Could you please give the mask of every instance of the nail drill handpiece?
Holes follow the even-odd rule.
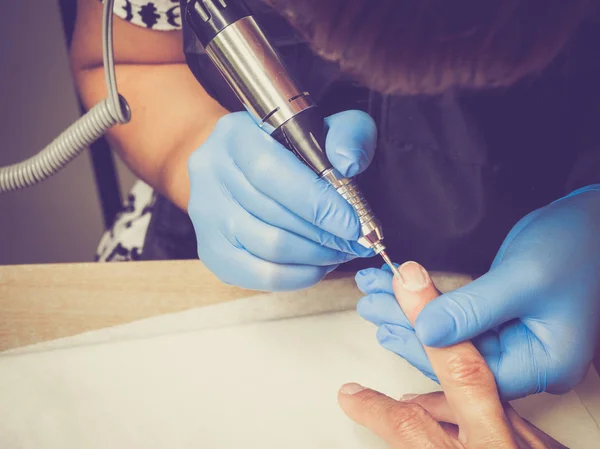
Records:
[[[360,190],[352,179],[342,177],[333,167],[326,156],[325,147],[325,123],[309,93],[300,89],[283,63],[282,59],[267,39],[245,4],[240,0],[190,0],[186,4],[185,18],[203,46],[207,54],[231,87],[241,102],[259,126],[286,147],[323,179],[329,182],[355,209],[361,224],[361,236],[358,242],[383,256],[387,263],[381,226]]]

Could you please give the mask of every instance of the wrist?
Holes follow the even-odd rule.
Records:
[[[219,106],[209,115],[204,117],[202,121],[202,126],[198,127],[197,120],[190,124],[190,131],[185,139],[180,140],[169,153],[165,159],[160,173],[157,188],[163,194],[172,202],[182,210],[187,211],[190,194],[190,182],[188,170],[188,160],[192,153],[202,145],[211,134],[217,122],[220,118],[229,112]]]

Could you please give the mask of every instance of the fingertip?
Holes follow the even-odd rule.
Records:
[[[366,112],[355,110],[349,110],[330,116],[325,120],[329,128],[326,139],[326,151],[329,159],[336,169],[345,176],[350,177],[357,175],[366,169],[372,161],[377,141],[377,129],[374,120]]]
[[[358,285],[361,290],[367,294],[384,293],[391,295],[393,298],[392,281],[392,277],[391,273],[375,268],[371,268],[364,270],[366,275],[360,279],[360,283]]]
[[[356,310],[359,316],[364,319],[371,322],[373,320],[369,319],[370,315],[370,311],[372,307],[371,299],[370,294],[361,298],[357,303]]]
[[[362,391],[366,389],[367,388],[357,383],[352,382],[354,383],[348,383],[343,385],[339,390],[339,394],[347,396],[348,395],[353,395]]]
[[[415,299],[417,297],[428,302],[439,295],[433,284],[430,276],[426,269],[415,261],[407,261],[398,267],[398,275],[395,284],[398,294],[410,292]],[[406,304],[409,306],[415,306],[419,305],[421,301],[411,301],[412,304]]]
[[[374,280],[375,272],[378,269],[372,268],[366,268],[368,269],[361,270],[356,274],[355,279],[357,286],[363,293],[367,294],[371,293],[371,287]]]
[[[375,256],[375,252],[372,248],[368,248],[362,245],[356,241],[350,241],[349,244],[350,250],[358,257],[363,258],[367,258]]]
[[[363,154],[361,150],[336,147],[330,152],[332,156],[328,158],[332,164],[340,173],[344,177],[352,178],[365,169],[369,161],[365,163]]]
[[[364,277],[366,275],[365,271],[367,270],[365,269],[358,271],[355,276],[355,280],[358,281],[358,279]]]
[[[395,348],[399,342],[399,344],[406,344],[411,334],[411,330],[405,328],[401,326],[397,326],[389,324],[384,324],[379,327],[377,332],[376,337],[381,346],[393,352],[397,352],[389,345],[393,342]]]
[[[389,351],[394,352],[389,346],[388,342],[394,338],[385,324],[378,327],[374,337],[378,340],[377,341],[381,346]]]
[[[363,424],[363,411],[359,405],[363,401],[358,399],[364,395],[371,396],[374,391],[365,387],[358,383],[351,382],[345,384],[340,387],[337,393],[337,400],[340,407],[345,414],[351,419],[359,424]]]
[[[377,126],[375,120],[367,113],[361,110],[355,109],[351,109],[336,113],[326,118],[325,121],[329,131],[338,131],[338,129],[348,134],[348,130],[359,130],[361,135],[365,135],[369,139],[365,141],[373,146],[376,142]]]
[[[392,277],[392,287],[393,293],[398,303],[411,323],[414,322],[424,306],[438,295],[437,291],[433,285],[428,273],[422,266],[415,262],[406,262],[398,268],[397,275]]]
[[[390,408],[399,403],[387,396],[375,390],[363,386],[357,383],[352,382],[344,385],[338,390],[338,403],[346,415],[358,424],[366,426],[376,433],[381,435],[381,431],[386,427],[386,415],[391,412]]]
[[[379,326],[376,333],[376,338],[379,344],[385,348],[389,350],[390,349],[386,347],[386,342],[391,339],[393,338],[393,337],[389,329],[388,329],[387,325],[383,324],[383,325]]]

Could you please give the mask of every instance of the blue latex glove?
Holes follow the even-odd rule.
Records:
[[[426,306],[415,322],[416,334],[404,316],[391,293],[391,273],[387,270],[365,270],[357,274],[358,287],[368,295],[359,302],[358,310],[361,315],[379,326],[378,339],[384,347],[402,356],[429,376],[434,377],[419,341],[428,346],[443,347],[472,338],[494,373],[503,399],[508,400],[538,392],[564,393],[581,381],[590,365],[598,339],[600,326],[600,185],[593,185],[577,191],[523,218],[509,234],[498,253],[489,272],[465,287],[441,296]]]
[[[213,132],[201,147],[191,155],[188,165],[191,187],[188,211],[196,232],[199,259],[224,282],[246,288],[267,291],[295,290],[311,286],[339,265],[354,258],[370,256],[374,253],[357,243],[360,233],[360,224],[354,209],[326,181],[322,180],[290,152],[258,127],[246,111],[227,115],[218,122]],[[377,133],[374,122],[365,112],[347,111],[327,118],[326,152],[333,166],[345,176],[354,176],[368,167],[374,154]]]

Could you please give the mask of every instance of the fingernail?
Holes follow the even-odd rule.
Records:
[[[418,397],[420,395],[416,394],[404,394],[400,399],[400,401],[409,401]]]
[[[340,390],[340,393],[347,395],[353,395],[359,392],[364,390],[366,388],[356,383],[350,383],[342,386]]]
[[[399,271],[401,278],[400,280],[403,288],[412,291],[417,291],[421,289],[430,282],[430,278],[424,267],[413,261],[405,263],[399,267]]]

